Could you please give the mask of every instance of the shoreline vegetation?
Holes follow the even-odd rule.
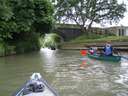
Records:
[[[6,56],[16,54],[15,50],[14,52],[15,47],[13,46],[7,46],[1,43],[0,44],[0,58],[2,56]]]
[[[29,52],[36,51],[40,50],[40,46],[41,47],[38,40],[43,34],[52,32],[52,30],[54,26],[54,15],[53,17],[54,11],[54,5],[48,0],[1,0],[0,3],[0,25],[0,56],[6,56],[16,54],[26,53]]]
[[[61,1],[57,0],[57,2],[49,0],[4,0],[0,1],[0,11],[1,9],[0,18],[0,56],[5,56],[15,54],[28,53],[26,52],[38,51],[42,45],[39,41],[44,42],[43,46],[48,48],[53,49],[59,48],[64,39],[65,41],[73,38],[74,37],[79,37],[74,40],[67,42],[73,42],[78,43],[83,42],[85,43],[100,42],[108,40],[113,39],[112,41],[118,41],[118,37],[108,37],[108,35],[95,35],[93,31],[89,30],[85,30],[87,29],[84,27],[88,27],[88,29],[91,29],[91,24],[92,26],[93,22],[97,23],[100,23],[105,20],[106,23],[111,21],[113,23],[124,17],[124,13],[126,12],[125,4],[118,4],[116,1],[112,2],[107,2],[104,0],[100,2],[96,0],[90,2],[89,0],[86,2],[77,0],[77,2],[73,0],[66,2]],[[60,37],[54,34],[45,37],[45,40],[39,38],[44,35],[55,31],[56,32],[60,32],[56,30],[56,27],[60,27],[59,26],[63,28],[58,30],[61,30],[60,34],[63,38]],[[69,25],[56,25],[57,21],[59,24],[62,23],[60,22],[65,23],[72,20],[74,21],[76,25],[71,24],[71,27]],[[83,35],[80,37],[77,36],[82,34],[79,34],[73,35],[76,33],[80,32],[86,35]],[[127,36],[126,38],[122,37],[124,38],[119,38],[120,42],[121,40],[123,41],[127,40]],[[106,34],[107,30],[105,33],[101,30],[102,33],[98,30],[98,34],[102,34]],[[67,36],[66,37],[63,30],[61,29],[66,28],[65,32]],[[68,31],[66,27],[66,26],[72,28]],[[104,4],[108,4],[106,8],[103,7]],[[91,21],[87,26],[88,20]],[[106,10],[108,14],[107,15],[104,11]],[[81,14],[77,14],[79,10]],[[88,7],[83,5],[88,5],[90,5]],[[96,7],[93,6],[97,3]],[[62,6],[63,3],[66,6]],[[75,14],[71,16],[70,14]],[[81,1],[84,4],[82,5]],[[102,15],[99,13],[103,13]],[[109,32],[109,36],[111,35]],[[72,31],[75,30],[75,32]],[[71,6],[68,5],[70,4]],[[116,4],[117,6],[114,5]],[[101,9],[103,8],[104,10]],[[73,13],[75,12],[76,14]]]
[[[125,50],[127,49],[128,51],[128,36],[116,36],[104,35],[100,35],[92,34],[94,35],[86,36],[88,35],[83,35],[76,38],[67,42],[64,42],[61,47],[61,49],[85,49],[91,46],[96,46],[100,48],[102,48],[102,45],[103,47],[106,41],[111,41],[112,45],[116,48],[120,50]]]
[[[107,41],[116,42],[128,42],[128,36],[117,36],[107,35],[103,35],[94,34],[90,35],[83,35],[76,38],[68,42],[73,43],[102,43]]]
[[[89,46],[95,46],[99,47],[103,46],[105,42],[109,40],[110,41],[112,41],[112,43],[115,47],[115,48],[119,49],[118,48],[122,50],[124,50],[128,49],[128,36],[114,36],[98,35],[97,36],[95,35],[86,36],[88,35],[83,35],[81,36],[80,36],[76,38],[73,40],[71,40],[67,42],[65,42],[61,44],[61,48],[59,48],[64,50],[68,49],[70,50],[81,49],[85,49]],[[14,46],[5,46],[4,44],[0,43],[0,56],[5,56],[17,54],[15,50],[14,52],[15,48]]]
[[[128,49],[128,36],[121,36],[107,35],[91,34],[89,35],[83,35],[76,37],[76,38],[66,42],[61,43],[61,45],[60,49],[65,49],[63,50],[70,49],[68,50],[72,49],[70,50],[77,49],[85,49],[89,47],[90,46],[96,46],[101,48],[104,44],[107,41],[111,41],[115,48],[119,49],[124,50]],[[15,50],[15,46],[9,46],[8,44],[8,46],[5,44],[1,42],[0,43],[0,56],[5,56],[17,54],[17,52]],[[23,47],[21,46],[19,47],[23,49]],[[42,45],[41,43],[43,42],[40,42],[41,46]],[[58,38],[57,41],[59,40]],[[54,35],[53,37],[55,37]],[[26,50],[25,48],[24,50]]]

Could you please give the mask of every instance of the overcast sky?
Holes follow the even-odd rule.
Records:
[[[110,25],[109,23],[105,24],[104,25],[104,26],[100,24],[93,23],[93,25],[91,26],[96,27],[106,27],[119,26],[128,26],[128,0],[118,0],[119,4],[120,3],[124,2],[125,3],[127,8],[127,12],[124,14],[124,18],[120,20],[121,21],[117,24],[114,24]]]
[[[106,27],[119,26],[127,26],[128,28],[128,0],[117,0],[119,4],[120,3],[124,2],[126,5],[127,10],[124,15],[124,18],[120,20],[121,21],[117,24],[114,24],[110,25],[109,23],[105,24],[104,25],[104,26],[100,24],[93,23],[92,26],[93,27]],[[73,24],[71,23],[75,24],[72,22],[67,22],[69,23]]]
[[[124,26],[128,26],[128,13],[127,11],[125,14],[125,17],[121,20],[119,24]],[[128,0],[118,0],[118,2],[122,2],[122,1],[126,4],[127,10],[128,11]]]

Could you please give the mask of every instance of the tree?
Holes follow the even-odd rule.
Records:
[[[10,6],[9,7],[9,2],[8,4],[7,0],[0,0],[0,41],[4,40],[3,39],[3,38],[7,38],[10,37],[10,34],[7,30],[8,26],[8,22],[10,18],[11,18],[13,14]]]
[[[86,31],[87,28],[88,30],[91,26],[93,22],[99,23],[104,22],[108,22],[112,23],[113,22],[118,22],[120,19],[124,17],[124,13],[126,10],[125,4],[124,3],[120,4],[118,4],[117,0],[57,0],[56,2],[58,3],[54,3],[56,7],[56,11],[57,10],[55,14],[56,15],[56,19],[59,21],[63,21],[64,22],[69,21],[74,22],[80,27],[82,31]],[[86,29],[84,28],[85,26],[86,28]]]
[[[24,48],[25,46],[29,47],[27,49],[35,48],[37,46],[38,48],[38,36],[43,34],[46,33],[50,32],[52,28],[54,19],[53,18],[53,14],[54,12],[53,7],[50,1],[48,0],[0,0],[0,39],[4,42],[10,45],[11,45],[13,41],[13,45],[16,46],[21,46],[18,48]]]
[[[49,1],[47,0],[10,0],[10,4],[13,9],[13,14],[14,14],[12,19],[17,25],[17,30],[15,31],[26,32],[30,32],[34,31],[40,33],[45,33],[49,32],[52,26],[53,22],[53,7]]]
[[[10,37],[14,34],[17,33],[28,32],[32,32],[34,31],[41,34],[49,32],[52,28],[53,22],[53,7],[51,3],[47,0],[1,0],[0,3],[0,34],[1,38],[4,37],[4,34],[9,36],[6,37]]]

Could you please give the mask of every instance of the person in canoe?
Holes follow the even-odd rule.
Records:
[[[92,55],[97,54],[97,47],[92,47],[89,49],[89,53]]]
[[[112,56],[113,54],[113,48],[110,41],[108,41],[105,45],[103,51],[103,52],[105,56]]]

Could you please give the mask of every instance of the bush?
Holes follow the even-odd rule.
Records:
[[[94,38],[92,34],[92,37],[87,38],[84,34],[83,36],[81,36],[69,42],[76,43],[91,43],[102,42],[111,41],[115,42],[113,41],[118,42],[118,41],[121,42],[122,41],[127,42],[128,40],[128,36],[111,36],[105,35],[97,36],[96,34]],[[91,35],[90,34],[90,36],[91,36]]]
[[[16,46],[10,46],[3,42],[0,42],[0,56],[3,56],[13,54],[15,53],[15,49],[14,51],[15,47]]]
[[[61,47],[60,46],[60,44],[62,39],[59,35],[54,33],[49,33],[51,34],[45,34],[44,38],[43,39],[41,38],[40,40],[42,47],[55,48]]]
[[[16,53],[21,53],[33,51],[35,50],[39,50],[40,47],[38,39],[39,35],[37,34],[42,34],[50,32],[52,28],[54,19],[53,18],[54,9],[51,2],[48,0],[4,0],[0,1],[0,39],[1,41],[2,39],[4,43],[4,47],[3,45],[0,45],[0,50],[1,54],[5,54],[4,55],[12,53],[14,51],[16,51]]]
[[[15,44],[13,45],[17,46],[15,48],[16,53],[23,53],[27,52],[36,51],[40,49],[39,39],[38,41],[39,36],[37,34],[33,33],[34,34],[29,34],[29,39],[26,34],[26,38],[25,36],[23,40],[23,37],[22,40],[17,41],[19,42],[14,42]],[[27,40],[27,38],[28,38],[28,39]]]
[[[0,42],[0,56],[3,56],[5,52],[4,47],[2,42]]]

